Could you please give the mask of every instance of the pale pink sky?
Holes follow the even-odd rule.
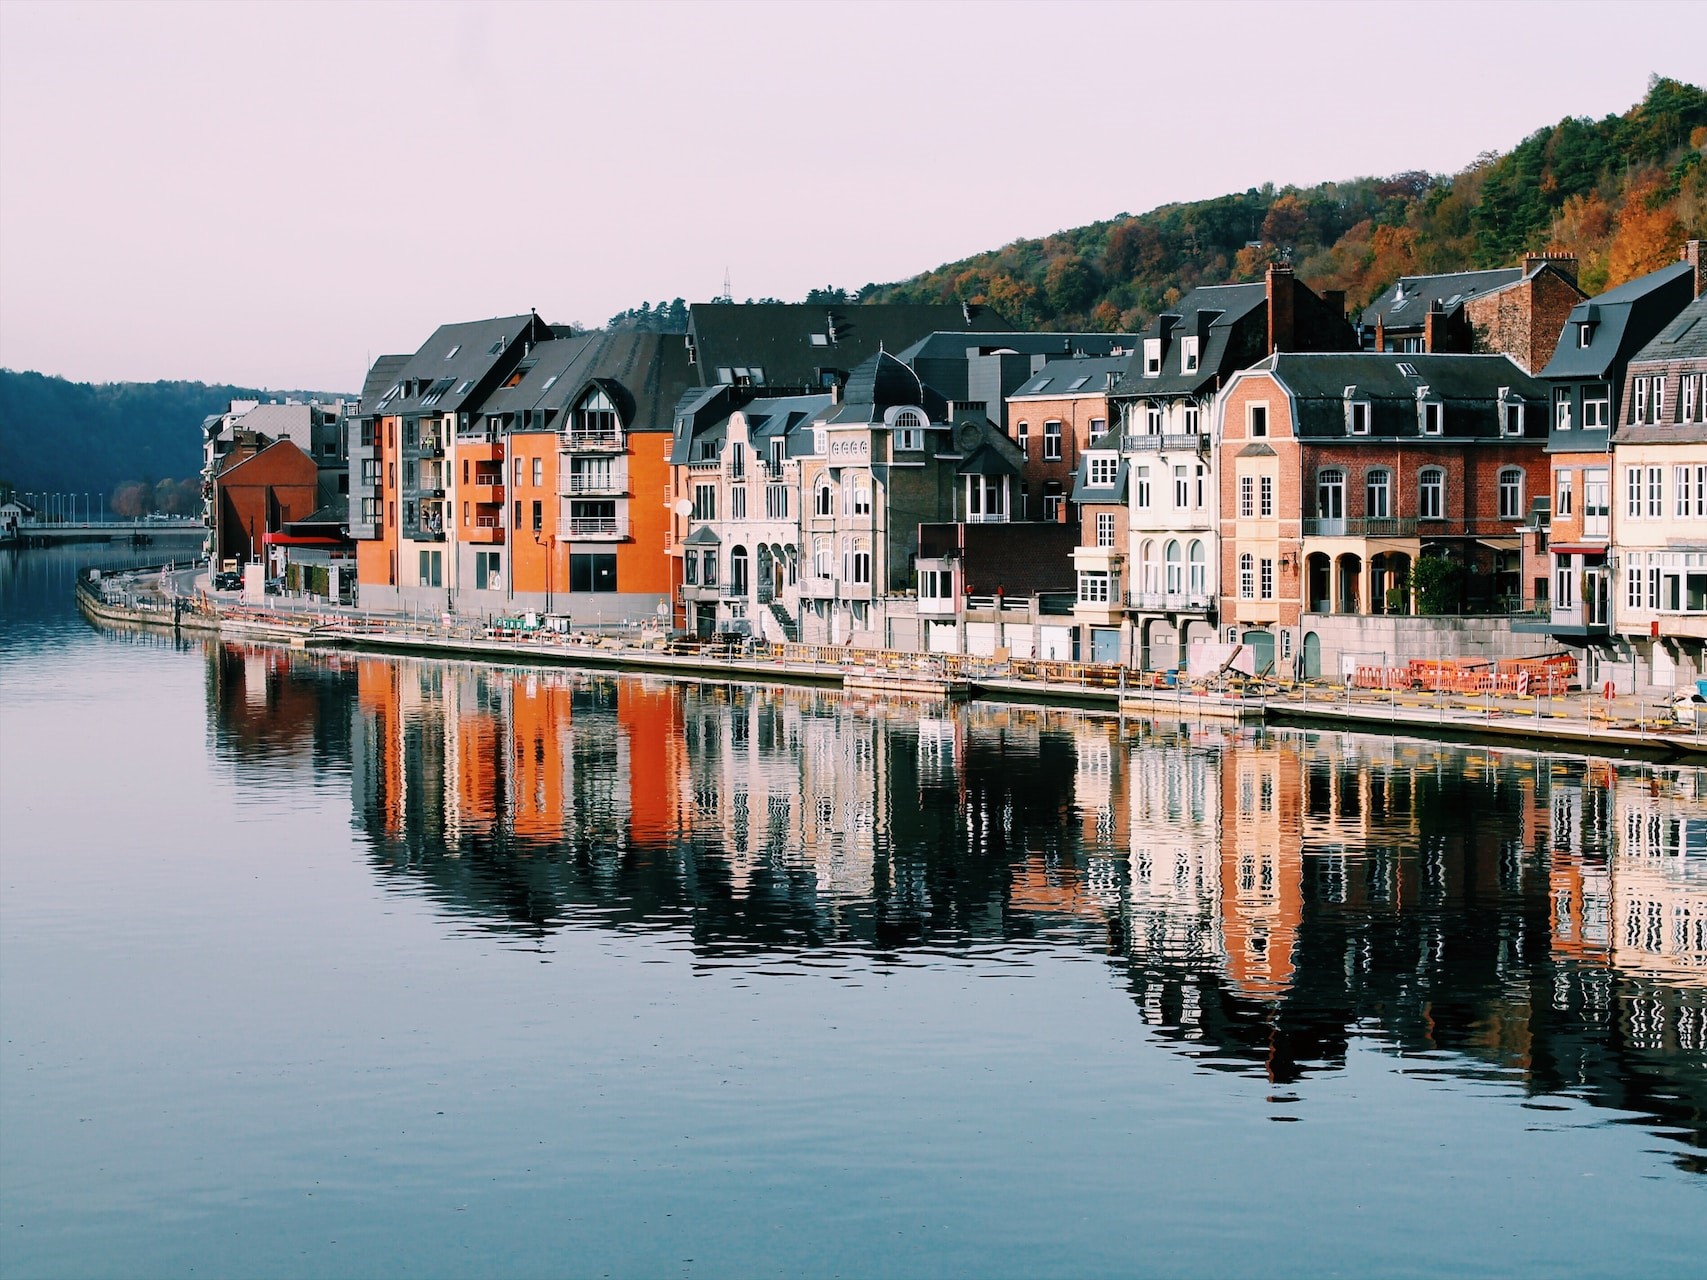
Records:
[[[735,296],[801,297],[810,286],[894,280],[974,252],[1110,216],[1247,188],[1421,169],[1451,172],[1564,116],[1618,113],[1642,97],[1651,71],[1702,82],[1707,4],[1672,4],[726,4],[43,4],[0,2],[0,365],[92,380],[183,378],[333,390],[358,388],[368,355],[415,349],[438,323],[536,309],[548,319],[596,324],[640,300],[712,298],[729,270]]]

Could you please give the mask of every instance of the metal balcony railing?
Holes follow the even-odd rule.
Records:
[[[593,495],[619,495],[625,492],[625,477],[610,475],[578,475],[572,474],[564,479],[559,492],[566,496]]]
[[[1121,447],[1123,452],[1184,451],[1207,451],[1209,437],[1202,433],[1164,433],[1160,434],[1122,434]]]
[[[560,434],[562,448],[568,451],[605,452],[621,451],[624,447],[622,433],[618,431],[595,431],[569,430]]]
[[[1415,537],[1419,523],[1415,517],[1363,517],[1332,519],[1316,517],[1305,517],[1302,522],[1302,532],[1304,537]]]
[[[559,536],[570,538],[622,538],[628,535],[628,520],[622,517],[567,517],[559,521]]]
[[[1127,592],[1124,596],[1124,606],[1135,609],[1172,612],[1191,611],[1205,611],[1209,609],[1212,598],[1207,592]]]

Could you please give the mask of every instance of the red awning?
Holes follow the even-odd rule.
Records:
[[[346,540],[331,536],[293,535],[281,532],[270,532],[264,535],[263,541],[269,545],[328,547],[344,546]]]
[[[1605,544],[1591,544],[1587,545],[1561,544],[1554,543],[1548,547],[1548,551],[1555,554],[1592,555],[1604,555],[1610,548]]]

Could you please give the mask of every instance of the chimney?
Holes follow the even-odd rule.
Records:
[[[1268,316],[1268,347],[1270,352],[1293,349],[1295,324],[1295,297],[1296,279],[1289,263],[1275,263],[1268,267],[1265,278]]]
[[[1690,263],[1693,268],[1693,296],[1699,298],[1703,294],[1704,278],[1702,255],[1702,240],[1692,239],[1685,242],[1680,248],[1679,260]]]
[[[1526,278],[1540,267],[1549,264],[1575,284],[1578,277],[1578,260],[1577,255],[1556,247],[1550,247],[1543,252],[1526,254],[1521,265]]]
[[[1446,315],[1439,299],[1433,299],[1424,318],[1423,351],[1433,354],[1437,352],[1437,344],[1444,335]]]

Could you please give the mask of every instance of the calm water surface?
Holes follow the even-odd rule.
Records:
[[[1030,708],[935,709],[802,692],[282,652],[93,630],[68,603],[79,551],[0,554],[0,1266],[6,1275],[789,1275],[1698,1274],[1707,1243],[1707,778],[1702,771],[1341,735],[1182,730]]]

